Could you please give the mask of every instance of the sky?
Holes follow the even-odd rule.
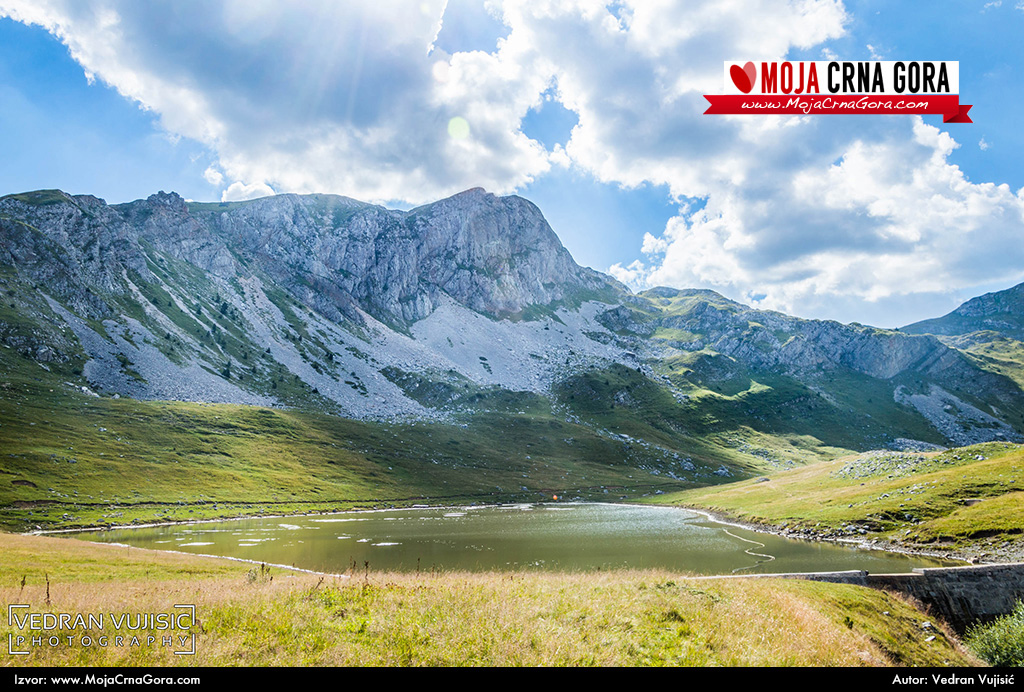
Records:
[[[1024,129],[1018,125],[1024,62],[1024,0],[903,2],[816,0],[654,0],[607,2],[584,0],[167,0],[0,0],[0,195],[50,187],[124,203],[165,189],[195,200],[236,200],[289,192],[327,192],[406,210],[477,186],[499,195],[518,194],[536,203],[578,263],[609,273],[635,290],[661,285],[712,289],[744,304],[806,317],[895,327],[944,314],[971,297],[1024,282]],[[705,115],[705,94],[723,93],[723,62],[790,60],[958,60],[961,102],[971,104],[973,124],[943,124],[940,116],[886,115],[805,116]]]

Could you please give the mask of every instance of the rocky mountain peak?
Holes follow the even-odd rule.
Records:
[[[611,278],[576,264],[536,206],[519,196],[501,197],[477,188],[410,210],[394,210],[335,195],[281,195],[243,202],[188,203],[175,193],[161,192],[127,204],[109,205],[99,198],[50,190],[0,197],[0,289],[9,299],[0,323],[0,342],[41,364],[63,363],[96,390],[153,398],[326,407],[355,417],[433,416],[432,406],[469,405],[491,387],[548,396],[603,425],[625,416],[655,417],[659,436],[724,419],[743,419],[760,430],[820,434],[814,422],[845,421],[830,433],[843,444],[875,444],[891,432],[935,440],[1018,439],[1012,424],[1024,419],[1024,395],[1014,379],[935,338],[795,317],[750,308],[711,291],[660,287],[633,295]],[[959,328],[1018,319],[1024,286],[980,298],[954,313]],[[705,405],[714,407],[714,416],[693,418]]]
[[[488,193],[483,187],[474,187],[454,195],[449,199],[478,198],[489,197],[493,198],[494,194]]]
[[[183,198],[175,192],[166,193],[162,190],[146,198],[146,202],[150,205],[156,207],[164,207],[170,210],[178,212],[187,212],[187,206]]]
[[[356,306],[389,324],[405,327],[431,314],[447,298],[478,312],[498,317],[517,314],[530,306],[577,300],[581,294],[622,289],[609,278],[576,265],[536,206],[521,197],[498,197],[478,187],[409,211],[392,210],[336,195],[281,195],[240,203],[187,203],[178,193],[161,191],[143,200],[111,206],[95,198],[72,198],[57,190],[4,197],[4,202],[22,209],[15,215],[39,221],[35,224],[74,255],[78,248],[90,248],[95,261],[103,260],[108,288],[125,265],[149,275],[137,244],[141,241],[223,279],[240,278],[258,271],[270,276],[309,307],[333,319],[358,317]],[[113,242],[121,249],[116,253],[106,252]]]
[[[1002,291],[988,293],[970,300],[958,307],[952,314],[964,317],[983,317],[1001,313],[1022,313],[1021,309],[1024,304],[1024,284],[1020,284]]]
[[[929,333],[944,336],[954,336],[967,335],[975,332],[990,331],[1018,339],[1024,338],[1024,284],[1019,284],[1005,290],[985,294],[967,301],[943,317],[918,322],[902,328],[905,332],[916,334]]]

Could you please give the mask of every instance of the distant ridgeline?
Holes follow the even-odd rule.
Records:
[[[105,396],[287,407],[370,421],[423,421],[471,426],[480,416],[529,417],[578,425],[644,459],[645,472],[703,483],[833,456],[843,450],[1023,439],[1024,413],[1021,287],[975,299],[948,316],[895,331],[812,320],[749,308],[710,291],[655,288],[636,295],[608,276],[575,264],[535,205],[519,197],[500,197],[475,189],[406,212],[332,195],[283,195],[244,202],[190,204],[171,192],[120,205],[52,190],[0,197],[0,340],[5,371],[51,376],[58,385]]]

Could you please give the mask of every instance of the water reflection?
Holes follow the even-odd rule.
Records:
[[[814,542],[791,540],[713,522],[698,514],[674,508],[582,503],[395,510],[303,517],[249,519],[227,522],[117,530],[86,535],[89,539],[129,544],[133,546],[228,556],[331,572],[342,572],[368,563],[372,570],[474,570],[543,569],[572,571],[623,568],[662,568],[698,574],[822,571],[864,569],[874,573],[906,572],[915,567],[940,565],[938,561]]]

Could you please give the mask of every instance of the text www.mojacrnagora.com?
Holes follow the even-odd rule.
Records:
[[[200,677],[162,677],[146,674],[139,676],[134,676],[121,674],[111,675],[98,675],[90,674],[78,677],[70,676],[56,676],[32,677],[14,674],[14,683],[18,685],[79,685],[83,684],[93,686],[148,685],[201,685]]]

